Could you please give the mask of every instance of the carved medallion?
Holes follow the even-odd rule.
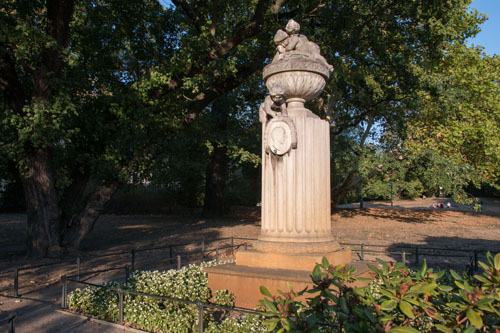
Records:
[[[297,139],[296,130],[292,120],[287,117],[276,117],[269,121],[266,126],[266,130],[265,137],[266,141],[265,148],[267,153],[272,153],[276,155],[283,155],[287,153],[292,149],[295,149],[297,145]]]

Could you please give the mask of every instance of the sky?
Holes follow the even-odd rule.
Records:
[[[484,46],[486,53],[491,55],[495,54],[500,55],[500,40],[499,36],[500,32],[500,0],[474,0],[470,7],[472,8],[476,8],[480,13],[487,14],[488,20],[481,25],[481,32],[468,42],[471,44]]]

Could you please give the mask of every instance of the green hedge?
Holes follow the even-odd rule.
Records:
[[[470,277],[464,274],[460,275],[452,270],[436,272],[427,268],[425,262],[418,271],[412,271],[400,263],[392,265],[379,261],[377,267],[369,265],[371,278],[354,278],[355,269],[351,266],[331,266],[324,257],[322,264],[317,265],[311,275],[313,287],[299,292],[292,291],[274,296],[265,288],[261,286],[261,292],[266,296],[261,303],[266,309],[265,315],[269,317],[265,322],[269,331],[280,332],[424,332],[500,332],[500,253],[494,257],[488,252],[487,264],[481,263],[482,273]],[[311,296],[306,302],[297,302],[296,297],[310,292]],[[365,281],[366,286],[357,288],[350,287],[357,280]]]
[[[207,274],[203,271],[204,267],[216,265],[214,261],[199,265],[190,265],[178,270],[160,271],[138,271],[126,283],[110,282],[105,284],[106,286],[145,293],[205,303],[210,303],[228,307],[234,307],[234,295],[224,290],[211,291],[208,287]],[[124,294],[124,321],[128,325],[156,332],[198,332],[198,310],[196,306],[176,302],[164,301],[156,298]],[[83,313],[114,322],[118,321],[118,296],[116,292],[103,288],[89,287],[84,289],[77,289],[68,295],[68,306],[71,310]],[[260,317],[255,315],[248,315],[238,318],[228,318],[228,313],[206,309],[204,313],[204,332],[266,332]]]

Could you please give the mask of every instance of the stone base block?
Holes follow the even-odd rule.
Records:
[[[235,303],[237,307],[253,308],[258,305],[258,301],[265,297],[260,293],[260,286],[265,286],[273,295],[277,295],[277,289],[285,292],[289,291],[287,281],[292,285],[293,290],[298,291],[303,289],[307,286],[312,287],[312,282],[310,276],[312,270],[301,270],[279,269],[251,267],[231,264],[217,266],[204,269],[208,276],[208,286],[213,290],[222,289],[226,289],[236,294]],[[367,270],[365,264],[359,263],[355,263],[357,270],[357,276],[366,274]],[[301,300],[304,301],[306,297],[312,297],[308,294],[303,296]]]
[[[238,251],[236,254],[236,262],[238,266],[246,266],[258,268],[282,269],[306,271],[311,272],[317,263],[321,263],[323,257],[327,258],[330,264],[334,265],[338,265],[351,263],[352,259],[351,249],[340,249],[336,251],[327,253],[307,254],[291,254],[269,253],[252,250],[242,251]]]
[[[253,242],[252,246],[255,251],[263,252],[285,254],[299,254],[322,253],[326,253],[335,252],[341,249],[339,243],[331,237],[333,239],[319,242],[317,241],[298,241],[292,238],[288,241],[282,238],[280,241],[258,240]]]

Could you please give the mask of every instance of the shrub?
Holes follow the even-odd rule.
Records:
[[[278,296],[272,296],[266,288],[261,287],[261,291],[265,297],[260,303],[267,309],[263,314],[269,317],[265,322],[269,331],[332,332],[473,332],[500,332],[500,253],[494,257],[488,252],[486,264],[480,263],[483,269],[482,273],[470,277],[464,274],[460,275],[452,270],[435,272],[427,268],[425,262],[418,271],[412,271],[400,263],[392,265],[379,261],[378,267],[368,265],[372,278],[354,278],[355,269],[350,266],[331,266],[324,257],[322,264],[316,266],[311,275],[313,287],[297,292],[291,290],[286,293],[280,291]],[[310,293],[314,296],[305,302],[299,302],[295,298],[306,293]],[[365,287],[354,288],[350,287],[357,279],[368,283]]]
[[[179,270],[159,271],[141,271],[134,273],[127,283],[109,282],[105,286],[127,290],[132,290],[148,294],[158,295],[197,302],[210,303],[228,307],[234,307],[234,295],[225,290],[217,290],[212,293],[208,286],[207,276],[202,268],[219,264],[213,261],[199,265],[189,265]],[[125,294],[124,301],[124,320],[127,324],[156,332],[192,332],[198,330],[198,307],[194,305],[162,300],[150,297]],[[108,320],[118,321],[118,296],[116,291],[104,288],[91,287],[83,289],[77,289],[68,295],[68,305],[70,309]],[[250,315],[239,318],[227,318],[228,313],[224,311],[216,311],[204,308],[204,329],[208,332],[266,332],[265,326],[262,325],[260,316]]]

